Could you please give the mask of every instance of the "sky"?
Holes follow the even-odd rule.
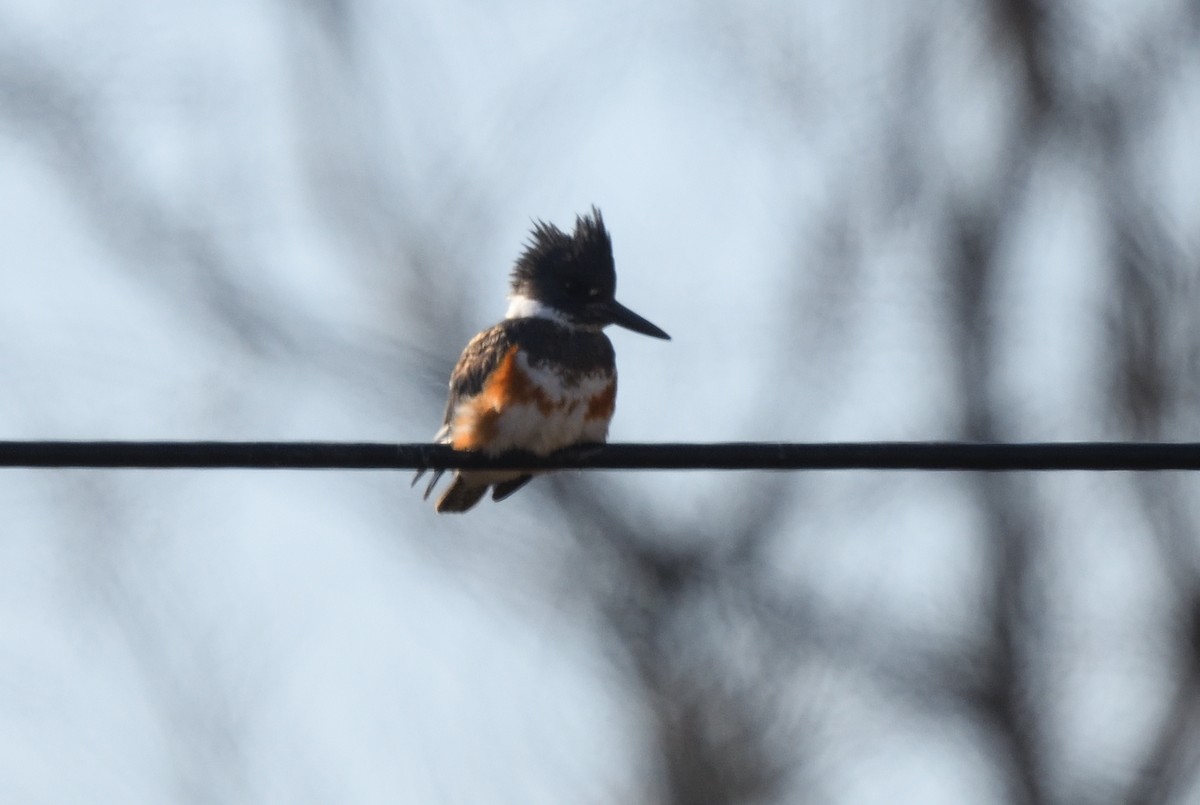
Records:
[[[545,2],[152,3],[116,0],[90,5],[0,0],[0,435],[5,438],[427,441],[438,427],[446,378],[462,344],[504,314],[508,270],[535,219],[564,225],[596,203],[613,233],[621,301],[673,334],[670,343],[614,332],[622,380],[613,441],[946,439],[961,435],[938,223],[1003,186],[1013,148],[1030,147],[1035,169],[1003,234],[994,389],[1011,439],[1109,439],[1117,429],[1095,403],[1105,360],[1105,197],[1092,172],[1093,151],[1068,137],[1022,145],[1019,101],[993,27],[977,10],[948,3],[610,3],[584,7]],[[0,502],[0,800],[7,802],[653,802],[657,796],[650,711],[609,642],[565,509],[547,506],[548,488],[460,518],[440,518],[394,473],[4,471]],[[788,489],[769,579],[810,593],[835,614],[951,641],[979,627],[977,611],[959,605],[981,585],[981,548],[965,539],[982,517],[958,478],[807,477]],[[1110,480],[1065,476],[1047,481],[1055,521],[1080,540],[1057,561],[1089,568],[1061,596],[1081,627],[1060,665],[1099,672],[1061,677],[1062,744],[1083,746],[1075,770],[1127,751],[1106,724],[1151,719],[1167,670],[1105,648],[1112,633],[1139,633],[1163,605],[1154,550],[1118,536],[1139,527],[1128,488]],[[838,802],[1006,800],[986,744],[965,719],[931,717],[815,658],[794,684],[828,694],[829,733],[808,768]],[[1188,52],[1140,132],[1135,191],[1152,198],[1181,254],[1196,254],[1198,59]],[[628,515],[703,538],[689,523],[724,523],[771,491],[759,480],[708,473],[603,474],[563,482],[627,503]],[[1120,78],[1177,4],[1070,3],[1055,20],[1079,38],[1056,65],[1068,87]],[[904,131],[889,124],[905,104],[918,103],[920,125]],[[704,653],[711,635],[682,649]]]

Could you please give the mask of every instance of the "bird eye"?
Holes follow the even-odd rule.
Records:
[[[600,289],[594,286],[589,288],[587,294],[589,298],[597,298],[600,294]]]
[[[582,298],[586,296],[592,296],[592,289],[587,287],[585,284],[577,280],[568,278],[563,280],[562,287],[566,294],[574,298]]]

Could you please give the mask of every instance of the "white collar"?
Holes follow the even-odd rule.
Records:
[[[510,297],[510,301],[506,314],[506,319],[531,318],[544,318],[565,326],[573,326],[562,312],[535,299],[522,295],[514,295]]]

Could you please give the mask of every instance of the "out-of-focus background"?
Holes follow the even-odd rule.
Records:
[[[595,202],[613,232],[621,300],[674,335],[670,344],[614,331],[622,378],[614,441],[941,439],[1200,439],[1200,7],[1194,2],[831,2],[503,3],[358,0],[56,3],[0,2],[0,437],[427,440],[439,424],[449,370],[469,336],[502,316],[508,270],[535,217],[565,225]],[[0,472],[0,802],[129,803],[1179,803],[1200,801],[1200,515],[1197,480],[1181,474],[562,473],[463,517],[438,517],[399,473],[74,471]]]

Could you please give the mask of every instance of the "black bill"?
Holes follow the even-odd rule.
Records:
[[[611,323],[641,334],[670,341],[670,336],[663,330],[644,318],[614,300],[609,304],[609,311]]]

